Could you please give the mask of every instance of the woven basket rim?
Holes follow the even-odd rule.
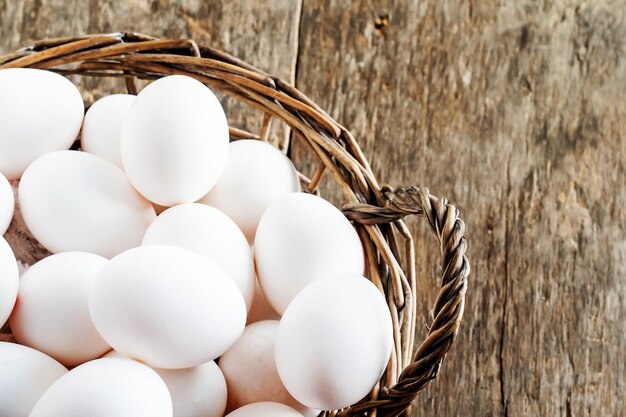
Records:
[[[311,178],[301,177],[307,192],[316,193],[324,172],[330,172],[342,189],[346,202],[342,207],[344,213],[354,224],[364,245],[370,278],[385,295],[394,324],[394,349],[384,375],[368,397],[346,409],[321,412],[322,416],[391,416],[408,415],[411,404],[428,383],[436,377],[443,361],[457,335],[463,313],[470,265],[466,255],[467,244],[464,235],[464,222],[460,219],[458,210],[445,199],[432,196],[427,188],[411,186],[395,188],[379,184],[353,135],[304,94],[289,84],[231,55],[216,49],[199,45],[191,39],[165,39],[132,32],[118,32],[41,40],[0,58],[0,69],[26,67],[51,70],[63,74],[102,77],[122,77],[130,94],[137,94],[135,79],[153,79],[172,74],[188,75],[264,113],[260,134],[256,134],[230,127],[231,140],[244,139],[268,140],[272,119],[278,119],[290,126],[294,140],[301,140],[318,159],[318,166]],[[432,312],[427,337],[413,353],[417,319],[416,300],[415,256],[412,236],[402,218],[408,215],[415,215],[425,219],[439,244],[442,271],[441,284]]]

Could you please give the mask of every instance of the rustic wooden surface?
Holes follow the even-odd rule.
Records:
[[[396,185],[420,184],[456,203],[466,221],[472,272],[462,331],[437,380],[420,397],[415,408],[417,416],[624,416],[626,357],[626,166],[626,1],[618,0],[418,1],[335,1],[297,0],[233,1],[53,0],[0,0],[0,53],[7,52],[38,38],[130,29],[151,34],[191,38],[231,52],[269,72],[293,82],[356,135],[380,180]],[[437,253],[422,224],[414,224],[424,324],[433,300]],[[260,117],[228,102],[229,120],[239,126],[258,131]],[[111,82],[84,82],[87,101],[121,86]],[[310,167],[297,143],[289,150],[304,172]],[[325,182],[323,192],[338,203],[338,192]],[[289,133],[278,125],[272,135],[280,140]]]

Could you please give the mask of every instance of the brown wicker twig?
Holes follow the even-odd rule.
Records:
[[[391,417],[406,415],[412,402],[429,381],[435,378],[457,334],[463,314],[465,294],[470,267],[465,253],[467,246],[464,236],[464,225],[455,207],[429,193],[426,188],[408,187],[394,190],[389,186],[380,187],[367,161],[353,136],[306,96],[289,84],[221,51],[198,45],[192,40],[160,39],[136,33],[128,32],[43,40],[0,58],[0,69],[18,67],[42,68],[65,74],[102,77],[122,77],[129,92],[136,93],[135,78],[151,80],[171,74],[181,74],[196,78],[207,85],[263,112],[262,130],[258,135],[234,128],[230,128],[231,140],[247,138],[267,140],[272,120],[285,122],[292,130],[294,138],[303,141],[319,162],[311,180],[302,176],[305,191],[315,193],[324,173],[332,175],[343,191],[346,202],[343,207],[346,216],[354,222],[364,245],[370,278],[386,296],[394,326],[394,348],[386,371],[379,383],[365,400],[346,409],[321,412],[326,416],[366,416]],[[439,243],[442,269],[441,286],[433,308],[433,319],[427,337],[413,354],[416,324],[415,275],[415,258],[412,238],[401,218],[410,214],[425,218]]]

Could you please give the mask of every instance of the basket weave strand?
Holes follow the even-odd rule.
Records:
[[[130,94],[137,94],[136,79],[152,80],[172,74],[188,75],[264,113],[260,133],[254,134],[234,127],[230,128],[231,140],[246,139],[268,140],[272,120],[282,121],[291,128],[293,140],[300,140],[313,154],[319,165],[310,178],[300,174],[306,192],[316,193],[321,179],[326,172],[330,173],[343,192],[346,203],[342,207],[345,214],[355,225],[364,246],[370,279],[384,294],[388,303],[394,328],[394,347],[386,372],[367,398],[346,409],[321,412],[322,416],[367,416],[390,417],[408,415],[411,403],[430,381],[435,378],[457,334],[463,315],[465,295],[470,267],[465,253],[467,245],[464,235],[464,225],[456,208],[445,199],[432,196],[426,188],[410,187],[394,189],[388,186],[380,186],[354,137],[310,99],[290,85],[230,55],[187,39],[161,39],[130,32],[42,40],[0,58],[0,69],[24,67],[47,69],[66,75],[76,74],[99,77],[122,77]],[[412,237],[402,218],[409,215],[425,218],[439,245],[442,272],[441,285],[433,309],[427,337],[414,352],[417,319],[415,260]]]

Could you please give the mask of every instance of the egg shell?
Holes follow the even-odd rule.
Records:
[[[131,105],[134,101],[136,96],[125,94],[115,94],[103,97],[93,103],[85,115],[81,132],[81,149],[85,151],[101,157],[116,165],[121,168],[123,167],[120,152],[120,138],[122,125]]]
[[[5,324],[14,308],[19,288],[19,275],[17,262],[14,254],[10,246],[4,238],[0,235],[0,328]]]
[[[4,175],[0,174],[0,236],[4,235],[8,228],[12,220],[14,209],[15,203],[13,191],[11,185]]]
[[[29,417],[173,417],[172,404],[168,388],[156,372],[149,367],[140,363],[123,359],[105,358],[88,362],[73,369],[53,383],[35,405]]]
[[[367,395],[383,374],[391,353],[393,342],[393,333],[391,317],[385,299],[376,286],[362,276],[351,274],[329,276],[316,280],[299,293],[288,307],[281,319],[276,340],[275,353],[278,372],[283,383],[290,393],[300,402],[312,408],[327,410],[340,409],[356,403]]]
[[[30,267],[20,279],[18,301],[9,321],[14,336],[18,342],[36,349],[52,357],[68,367],[73,367],[101,356],[111,348],[102,338],[93,325],[89,311],[88,299],[91,286],[95,278],[107,261],[101,256],[84,252],[66,252],[46,257]]]
[[[328,202],[314,195],[301,193],[293,193],[285,196],[271,205],[264,214],[259,224],[254,245],[256,269],[260,284],[268,300],[279,314],[283,313],[293,298],[307,285],[320,276],[331,273],[352,273],[363,274],[365,265],[363,249],[357,233],[351,224],[339,210]]]
[[[211,361],[192,368],[180,369],[167,369],[153,368],[166,384],[171,394],[173,406],[173,417],[223,417],[226,408],[227,398],[227,386],[222,372],[214,361]],[[115,351],[111,351],[104,356],[114,358],[127,358]]]
[[[244,233],[249,241],[253,242],[258,224],[265,210],[275,201],[287,194],[300,191],[300,185],[297,173],[291,161],[279,150],[270,144],[256,140],[239,140],[230,144],[228,156],[224,170],[217,183],[206,196],[202,198],[200,202],[216,207],[231,217]]]
[[[38,157],[56,150],[69,149],[77,137],[83,120],[84,106],[79,90],[67,78],[52,72],[34,69],[14,68],[0,70],[0,172],[10,180],[19,179],[26,167]]]
[[[275,320],[268,320],[255,323],[247,326],[238,341],[225,353],[219,358],[219,365],[225,377],[228,389],[228,403],[227,410],[231,411],[248,404],[260,402],[275,402],[285,404],[301,412],[307,409],[293,398],[283,385],[277,372],[274,352],[276,335],[278,330],[279,322]]]
[[[280,319],[280,315],[273,309],[259,284],[257,279],[255,277],[254,295],[247,319],[247,325],[264,320],[276,320]]]
[[[215,185],[225,165],[228,152],[229,133],[226,117],[219,101],[207,86],[188,76],[174,75],[154,81],[140,92],[130,109],[123,125],[120,146],[123,166],[135,188],[150,201],[165,206],[194,202],[202,197]]]
[[[244,236],[237,226],[228,216],[216,209],[202,204],[191,203],[179,205],[168,209],[159,215],[149,226],[144,236],[142,245],[163,244],[182,247],[201,254],[217,264],[231,277],[240,290],[248,309],[252,303],[255,279],[254,266],[251,250]]]
[[[171,369],[188,368],[210,361],[220,356],[239,338],[245,325],[246,309],[242,295],[230,277],[214,263],[205,257],[189,250],[173,246],[151,245],[132,249],[115,257],[104,266],[93,284],[89,302],[91,315],[96,327],[105,340],[116,350],[125,356],[138,360],[154,367]]]
[[[0,417],[28,417],[35,404],[47,389],[60,377],[67,373],[67,369],[50,357],[34,349],[13,343],[5,342],[0,342]]]
[[[227,417],[303,417],[303,415],[294,409],[283,404],[271,402],[259,402],[257,403],[249,404],[238,409],[228,414]]]
[[[145,231],[156,215],[152,206],[135,191],[122,170],[113,164],[99,157],[85,152],[71,151],[58,151],[46,155],[33,162],[24,173],[19,185],[18,198],[22,215],[27,226],[35,238],[45,247],[53,253],[69,251],[84,251],[110,258],[125,250],[140,245]]]

